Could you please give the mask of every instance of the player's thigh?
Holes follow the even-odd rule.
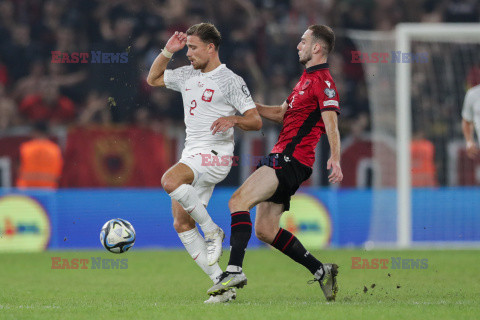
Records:
[[[162,177],[161,182],[162,186],[166,192],[170,193],[183,184],[191,184],[194,180],[194,173],[192,169],[187,165],[183,163],[177,163],[168,170]]]
[[[172,199],[172,213],[174,220],[174,227],[177,232],[185,232],[195,228],[195,221],[176,200]]]
[[[262,202],[257,205],[255,224],[255,228],[257,237],[261,240],[267,242],[272,242],[279,229],[280,219],[283,213],[284,209],[284,205],[271,202]]]
[[[192,184],[197,192],[198,196],[204,205],[207,206],[212,195],[214,189],[216,185],[224,180],[228,175],[230,171],[231,167],[229,166],[207,166],[202,172],[200,177]]]
[[[232,197],[237,199],[240,201],[248,203],[250,209],[257,204],[270,198],[275,192],[278,186],[279,182],[274,169],[266,166],[262,166],[250,175],[240,188],[236,191]],[[235,199],[233,199],[235,203]]]

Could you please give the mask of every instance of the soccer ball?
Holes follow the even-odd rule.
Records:
[[[136,234],[134,229],[132,225],[127,221],[123,219],[117,218],[106,222],[103,226],[100,233],[100,240],[103,246],[110,252],[119,254],[128,251],[132,247],[134,243],[136,238]]]

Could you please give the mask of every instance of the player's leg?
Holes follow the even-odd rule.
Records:
[[[241,288],[247,284],[247,279],[242,271],[242,267],[246,249],[252,232],[252,225],[249,210],[258,203],[270,198],[275,192],[279,183],[273,168],[262,166],[253,173],[232,196],[229,202],[229,206],[232,218],[230,244],[231,248],[230,257],[226,272],[223,273],[217,284],[210,288],[207,293],[211,295],[221,294],[230,288],[235,287]]]
[[[198,266],[209,276],[211,280],[215,283],[217,278],[222,274],[222,271],[218,264],[209,265],[207,261],[207,246],[203,238],[196,227],[194,221],[177,201],[172,199],[172,211],[174,219],[174,227],[178,234],[181,241],[190,255]],[[218,296],[212,297],[205,301],[205,303],[219,303],[231,301],[236,298],[236,293],[234,288]]]
[[[179,203],[185,210],[201,227],[204,233],[217,231],[218,227],[211,218],[192,184],[195,180],[195,174],[193,169],[184,163],[178,163],[171,167],[162,177],[161,183],[165,191],[169,194],[171,198]]]
[[[174,227],[178,234],[187,251],[200,268],[209,276],[211,280],[215,282],[215,280],[222,272],[222,271],[217,263],[211,266],[207,262],[207,247],[203,238],[196,227],[195,222],[178,202],[172,199],[172,211],[174,219]]]
[[[229,207],[231,214],[231,236],[230,241],[231,251],[227,271],[236,272],[241,271],[246,248],[252,232],[252,224],[249,211],[252,208],[258,203],[271,197],[274,193],[278,186],[278,179],[273,168],[262,166],[253,173],[232,196],[229,202]]]
[[[289,257],[293,260],[307,268],[315,276],[315,281],[319,281],[321,287],[327,300],[334,300],[338,289],[336,282],[337,266],[333,264],[323,264],[312,255],[292,233],[279,226],[281,216],[284,211],[284,204],[280,204],[271,202],[262,202],[257,207],[255,223],[255,232],[258,239],[266,243],[271,245],[281,252]]]

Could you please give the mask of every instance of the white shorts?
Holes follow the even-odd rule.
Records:
[[[229,144],[227,145],[218,145],[211,147],[194,148],[184,149],[179,163],[183,163],[191,168],[194,174],[194,180],[192,184],[203,204],[207,206],[213,192],[215,185],[224,180],[230,171],[233,160],[233,144]]]

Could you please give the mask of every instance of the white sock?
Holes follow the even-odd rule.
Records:
[[[213,221],[209,215],[205,207],[198,196],[196,191],[193,186],[187,184],[183,184],[169,194],[171,198],[176,200],[199,225],[204,233],[209,232],[215,231],[218,227]]]
[[[227,272],[235,273],[239,273],[242,272],[242,267],[238,266],[230,265],[228,265],[226,269]]]
[[[207,248],[204,239],[200,234],[196,226],[194,229],[184,232],[178,234],[180,239],[184,245],[187,251],[204,272],[209,276],[214,283],[216,283],[216,278],[223,272],[217,263],[211,266],[208,265],[207,260]]]

